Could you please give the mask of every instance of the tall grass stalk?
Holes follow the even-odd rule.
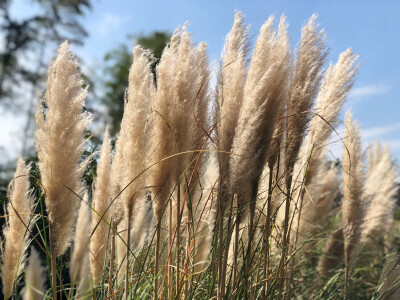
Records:
[[[313,15],[302,29],[298,51],[291,50],[286,19],[283,15],[277,25],[272,15],[261,27],[250,59],[249,29],[241,12],[236,11],[231,30],[226,37],[214,88],[210,86],[211,70],[205,42],[194,43],[187,24],[175,30],[157,65],[151,53],[138,46],[133,49],[133,63],[130,69],[123,116],[112,163],[112,142],[106,131],[98,160],[90,160],[95,150],[86,151],[86,127],[91,119],[82,105],[86,95],[76,62],[67,43],[63,43],[49,68],[47,89],[36,113],[37,124],[36,145],[38,152],[38,169],[33,162],[31,170],[20,160],[9,198],[3,244],[1,275],[5,297],[18,298],[22,285],[19,281],[29,235],[46,256],[48,275],[51,283],[46,291],[42,281],[34,284],[32,268],[41,269],[37,253],[32,249],[23,296],[85,299],[148,299],[284,299],[297,298],[318,299],[391,297],[400,284],[383,266],[382,261],[396,244],[397,225],[396,202],[398,173],[389,149],[378,145],[370,149],[367,174],[365,171],[358,124],[346,113],[344,139],[336,129],[340,112],[358,69],[357,56],[349,49],[340,54],[338,62],[324,69],[326,57],[325,36]],[[345,145],[340,174],[340,164],[325,155],[332,130]],[[30,184],[39,196],[37,211],[31,205]],[[71,263],[65,260],[72,240]],[[31,228],[38,213],[40,217],[36,226]]]

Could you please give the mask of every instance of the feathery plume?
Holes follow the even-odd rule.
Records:
[[[76,299],[93,299],[92,291],[91,286],[91,279],[90,264],[89,253],[85,251],[82,261],[82,266],[79,273],[79,279],[80,279],[77,291]]]
[[[370,175],[379,162],[382,155],[382,147],[379,141],[377,141],[374,148],[373,144],[370,144],[370,146],[368,149],[368,176],[370,176]]]
[[[193,44],[191,34],[186,31],[186,24],[181,30],[177,29],[172,36],[170,44],[164,51],[157,69],[157,98],[153,107],[156,113],[154,121],[154,162],[160,162],[154,166],[152,174],[152,182],[156,189],[154,205],[155,218],[160,219],[168,199],[171,188],[189,165],[193,155],[183,154],[185,152],[194,150],[202,144],[206,135],[203,131],[207,128],[206,115],[208,98],[208,85],[209,77],[208,60],[206,56],[206,45],[201,42],[196,50]],[[164,158],[182,153],[179,157]],[[205,126],[203,130],[198,126]]]
[[[216,118],[215,122],[216,126],[217,146],[219,151],[227,152],[231,152],[234,136],[238,121],[240,108],[243,101],[243,96],[247,73],[247,55],[249,51],[248,27],[246,28],[243,15],[240,11],[236,11],[233,26],[226,38],[217,80],[217,93]],[[219,158],[221,178],[223,180],[222,187],[227,194],[229,180],[229,155],[226,153],[219,153]],[[221,199],[225,202],[227,200]]]
[[[324,43],[326,38],[323,30],[319,30],[319,25],[315,24],[316,15],[313,15],[308,22],[302,29],[301,35],[300,46],[298,51],[296,63],[291,76],[289,85],[289,100],[287,106],[286,135],[285,135],[284,158],[286,194],[284,222],[283,227],[283,239],[282,243],[283,249],[280,264],[280,269],[284,266],[290,238],[289,221],[290,204],[292,188],[293,169],[302,143],[306,134],[306,130],[311,117],[311,108],[319,87],[322,78],[321,69],[325,61],[327,54]],[[281,296],[283,284],[283,275],[279,285],[279,297]]]
[[[121,222],[119,224],[117,229],[119,236],[116,237],[116,251],[117,265],[116,267],[118,271],[118,282],[122,279],[125,274],[126,269],[126,265],[127,257],[126,259],[127,250],[126,252],[127,247],[128,235],[128,231],[127,218],[123,218]]]
[[[79,65],[69,48],[68,42],[64,42],[59,48],[57,56],[49,67],[45,98],[47,108],[43,112],[41,105],[37,105],[36,118],[38,126],[35,136],[35,143],[38,154],[42,181],[45,193],[45,202],[51,228],[52,250],[56,256],[63,254],[70,244],[73,234],[73,225],[76,219],[77,206],[80,200],[75,194],[79,195],[83,192],[82,176],[89,159],[81,161],[84,148],[84,133],[87,125],[91,119],[88,113],[81,112],[88,89],[82,89],[83,82],[78,69]]]
[[[204,145],[205,139],[208,137],[206,132],[209,128],[209,119],[208,115],[209,113],[208,109],[210,101],[209,81],[211,76],[208,57],[207,54],[207,44],[201,41],[195,50],[194,57],[194,63],[193,67],[197,74],[193,74],[193,85],[192,87],[196,93],[194,97],[191,114],[191,118],[185,133],[184,134],[187,138],[183,142],[183,149],[192,150],[200,150]],[[192,159],[191,155],[185,155],[184,158],[183,165],[186,169]],[[207,161],[203,159],[201,162]],[[200,169],[198,165],[196,169]]]
[[[78,216],[76,227],[75,237],[73,247],[70,266],[70,275],[72,282],[78,282],[80,278],[81,269],[84,262],[85,256],[88,255],[89,249],[89,241],[91,230],[91,213],[90,208],[88,202],[88,196],[87,192],[85,192],[83,200],[81,203]]]
[[[262,26],[254,51],[244,90],[244,100],[240,111],[238,123],[233,142],[232,151],[234,155],[230,157],[230,171],[231,187],[233,191],[243,196],[248,201],[254,187],[259,181],[262,171],[261,167],[266,163],[267,153],[274,130],[273,126],[286,96],[287,89],[286,84],[289,74],[290,60],[289,43],[286,20],[283,16],[280,21],[278,34],[276,35],[272,27],[274,17],[270,17],[268,21]]]
[[[331,233],[325,245],[323,250],[323,254],[320,259],[317,266],[317,272],[325,276],[327,276],[330,271],[337,267],[344,255],[343,234],[343,230],[344,229],[340,228]]]
[[[211,154],[208,163],[207,169],[204,175],[204,185],[201,198],[197,206],[194,207],[194,224],[196,233],[195,237],[195,244],[196,242],[194,260],[194,272],[199,272],[204,270],[208,266],[209,262],[208,258],[212,247],[212,234],[215,221],[215,204],[213,204],[213,192],[216,188],[216,184],[219,176],[219,167],[217,158],[217,154]]]
[[[298,229],[298,240],[299,244],[314,234],[318,233],[326,223],[328,217],[329,209],[333,206],[334,200],[340,192],[339,188],[340,182],[338,176],[338,169],[333,166],[328,166],[326,161],[322,161],[319,168],[320,170],[314,176],[310,183],[304,196],[303,208]],[[313,243],[308,243],[309,248]],[[303,250],[307,248],[303,246]]]
[[[40,300],[44,298],[45,290],[45,284],[46,278],[45,280],[46,269],[41,264],[39,253],[31,246],[31,253],[29,259],[28,266],[25,273],[25,289],[22,298],[25,300]]]
[[[124,216],[124,204],[122,200],[121,193],[122,187],[121,189],[122,184],[121,184],[123,176],[124,165],[123,164],[123,151],[121,143],[121,136],[124,135],[122,127],[120,133],[116,141],[115,146],[115,151],[111,168],[111,201],[112,201],[110,209],[112,220],[113,226],[118,226],[122,220]]]
[[[273,31],[273,16],[262,26],[255,46],[244,90],[243,104],[240,110],[238,123],[233,142],[229,173],[231,191],[237,194],[238,200],[237,204],[240,209],[245,208],[244,213],[248,208],[249,212],[248,241],[247,252],[250,256],[245,266],[245,292],[247,297],[248,280],[252,257],[253,229],[258,185],[263,169],[262,167],[266,164],[269,147],[274,131],[274,125],[287,96],[287,84],[291,60],[289,48],[289,39],[287,29],[286,19],[282,16],[280,20],[278,34]],[[243,212],[240,211],[239,219]]]
[[[128,101],[125,106],[123,120],[121,124],[121,144],[123,156],[124,171],[122,179],[122,188],[125,189],[121,194],[126,210],[126,214],[132,214],[137,199],[144,198],[144,191],[143,189],[146,181],[147,173],[141,174],[148,167],[149,161],[149,129],[151,113],[151,107],[155,94],[153,75],[151,71],[151,65],[154,59],[150,52],[144,49],[140,46],[136,46],[133,50],[134,60],[129,72]]]
[[[324,43],[326,38],[324,31],[319,29],[319,25],[315,23],[317,15],[313,15],[302,29],[301,36],[300,46],[298,51],[296,64],[290,81],[289,96],[289,100],[287,110],[287,126],[285,148],[286,180],[286,184],[289,185],[293,175],[293,168],[301,145],[305,136],[307,127],[310,121],[312,115],[311,108],[321,82],[322,76],[321,69],[325,61],[327,54]]]
[[[1,256],[1,275],[4,298],[7,299],[11,297],[14,285],[24,269],[26,258],[26,250],[29,244],[30,231],[36,219],[32,216],[33,199],[29,187],[29,176],[30,166],[26,166],[23,160],[19,158],[9,197],[9,201],[7,205],[7,209],[8,217],[6,221],[6,225],[3,232],[5,241]]]
[[[356,251],[361,235],[364,219],[365,212],[364,185],[363,155],[362,153],[359,126],[356,121],[353,121],[351,112],[347,112],[345,116],[345,126],[344,149],[342,162],[343,172],[343,189],[342,212],[342,216],[344,243],[344,254],[346,267],[345,290],[347,287],[349,273],[352,259]]]
[[[320,90],[316,102],[314,110],[317,115],[311,119],[310,130],[309,136],[310,136],[314,143],[321,144],[325,143],[329,137],[332,131],[332,128],[335,128],[338,123],[338,115],[354,82],[354,78],[359,67],[356,63],[358,56],[352,53],[351,48],[350,48],[340,54],[338,61],[335,65],[330,65],[326,72],[321,84]]]
[[[97,166],[97,176],[94,185],[94,192],[92,206],[95,211],[92,211],[92,226],[93,232],[90,243],[90,260],[93,284],[96,288],[103,274],[107,246],[109,234],[110,214],[109,205],[110,207],[111,193],[110,179],[111,163],[111,143],[107,127],[105,132],[102,146],[100,150],[99,160]]]
[[[318,158],[325,148],[328,140],[332,132],[339,122],[338,117],[339,113],[354,82],[354,78],[359,66],[355,64],[358,56],[352,53],[350,48],[340,54],[338,61],[335,65],[330,65],[326,72],[321,84],[320,90],[316,102],[314,110],[315,114],[311,119],[310,128],[306,143],[301,150],[300,158],[297,163],[298,169],[303,168],[308,163],[307,172],[302,172],[304,175],[304,179],[299,181],[307,185],[318,170],[319,162]],[[294,174],[299,173],[295,171]]]
[[[299,156],[294,168],[294,175],[298,176],[297,183],[307,187],[307,189],[312,190],[308,185],[315,181],[318,185],[318,172],[324,162],[320,159],[320,155],[326,147],[326,143],[332,132],[339,122],[338,115],[346,99],[346,97],[353,84],[355,75],[358,67],[355,63],[358,57],[351,52],[351,48],[340,54],[338,62],[334,65],[330,65],[322,81],[314,110],[316,114],[311,118],[310,130],[305,143],[301,149]],[[296,199],[300,198],[300,211],[296,213],[294,227],[300,230],[300,236],[307,237],[303,234],[310,234],[307,230],[304,233],[304,225],[308,223],[314,225],[313,218],[309,219],[310,215],[318,216],[327,216],[320,211],[321,207],[311,205],[309,200],[303,189],[298,189],[294,197]],[[325,205],[330,205],[326,201]]]
[[[392,161],[390,150],[388,146],[386,146],[383,151],[380,161],[374,166],[371,172],[369,172],[365,185],[366,195],[372,198],[371,202],[365,216],[365,225],[362,234],[362,243],[372,239],[374,245],[377,242],[383,242],[375,240],[378,237],[385,237],[384,234],[389,235],[392,230],[394,219],[394,210],[396,206],[396,202],[398,191],[398,187],[396,183],[398,176],[396,168]]]
[[[169,159],[164,159],[167,157],[177,153],[176,148],[174,134],[178,130],[175,118],[181,117],[176,111],[176,104],[173,95],[177,92],[174,88],[173,81],[177,73],[176,58],[180,42],[180,30],[177,28],[171,37],[170,46],[165,48],[157,68],[157,97],[153,107],[155,113],[154,120],[154,141],[152,146],[154,149],[154,162],[158,164],[154,166],[151,175],[151,184],[155,186],[154,198],[154,202],[153,206],[156,219],[160,221],[169,196],[169,191],[172,183],[171,178],[173,172],[174,166],[177,166],[177,158],[173,157]],[[172,106],[175,109],[172,111]],[[184,115],[188,114],[185,111]]]

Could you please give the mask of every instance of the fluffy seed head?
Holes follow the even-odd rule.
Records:
[[[396,206],[396,201],[398,193],[398,187],[396,183],[399,178],[396,167],[393,163],[389,147],[386,145],[379,160],[369,173],[365,185],[365,193],[370,204],[365,217],[365,225],[362,234],[362,242],[371,241],[374,243],[378,242],[377,237],[384,237],[391,234],[394,221],[393,213]],[[379,147],[375,148],[380,151]]]
[[[321,69],[325,61],[327,54],[324,43],[326,38],[323,30],[319,30],[319,25],[315,23],[317,15],[313,15],[308,22],[302,29],[300,45],[297,56],[297,60],[290,80],[289,101],[287,111],[287,130],[285,146],[285,162],[287,171],[286,176],[286,184],[290,184],[293,168],[301,145],[306,134],[307,127],[311,118],[311,109],[322,78]]]
[[[109,209],[111,197],[111,184],[110,180],[111,170],[111,143],[108,131],[106,127],[102,148],[101,146],[100,155],[97,167],[97,176],[94,185],[94,191],[92,204],[94,211],[92,211],[92,224],[93,232],[90,243],[90,259],[93,282],[93,286],[97,286],[103,274],[103,268],[106,256],[106,251],[109,233],[109,225],[111,221],[111,214]]]
[[[154,162],[158,162],[152,173],[152,185],[156,187],[154,203],[155,216],[160,219],[168,199],[172,184],[177,182],[193,158],[193,153],[184,152],[196,150],[203,142],[206,135],[201,127],[207,128],[204,114],[207,110],[209,70],[205,44],[201,43],[196,49],[192,41],[191,34],[186,31],[186,24],[181,30],[177,29],[172,36],[170,44],[164,51],[157,69],[157,99],[154,104],[154,158]],[[177,155],[169,159],[165,158]]]
[[[76,227],[73,249],[71,258],[70,271],[70,277],[73,282],[79,282],[81,270],[89,251],[89,241],[91,230],[91,211],[88,202],[88,196],[86,192],[80,206]]]
[[[342,212],[342,218],[344,239],[345,261],[346,265],[349,264],[359,242],[364,221],[365,207],[364,184],[363,156],[360,137],[359,126],[356,121],[353,121],[351,113],[347,112],[345,116],[345,132],[342,164],[343,170],[343,189]]]
[[[216,119],[215,121],[216,127],[218,150],[221,151],[230,152],[232,147],[233,139],[238,120],[239,113],[243,100],[244,85],[246,81],[247,69],[246,70],[248,49],[249,48],[248,33],[249,28],[245,24],[242,12],[236,11],[235,16],[234,23],[230,32],[226,38],[218,75],[217,92]],[[222,179],[228,178],[229,166],[229,155],[225,153],[220,153],[219,157]]]
[[[153,58],[150,52],[137,45],[133,51],[134,58],[129,74],[128,99],[124,111],[124,117],[121,126],[121,132],[120,141],[122,149],[123,157],[122,163],[124,164],[121,189],[125,189],[121,195],[125,206],[126,212],[132,213],[137,199],[144,195],[144,187],[146,182],[147,172],[141,174],[148,167],[149,161],[149,146],[151,107],[155,94],[153,75],[151,71],[151,65]]]
[[[230,175],[232,192],[249,196],[252,187],[258,182],[262,172],[262,167],[266,162],[267,154],[272,136],[274,132],[274,124],[287,95],[287,81],[289,73],[290,61],[289,43],[286,20],[283,16],[280,21],[278,34],[273,29],[273,17],[270,17],[260,30],[254,51],[244,90],[244,100],[240,111],[238,123],[234,138],[232,150],[233,154],[230,160]]]
[[[23,294],[23,300],[39,300],[43,299],[46,289],[45,290],[46,274],[46,269],[41,264],[39,254],[32,246],[31,253],[29,259],[28,266],[25,273],[25,290]]]
[[[1,255],[1,276],[4,296],[6,300],[11,297],[14,283],[19,277],[24,269],[26,257],[26,250],[29,244],[30,231],[36,219],[32,216],[32,211],[33,199],[30,192],[29,185],[29,173],[30,167],[25,165],[23,160],[19,158],[17,163],[17,167],[11,190],[9,197],[9,201],[7,208],[8,217],[6,221],[6,225],[3,232],[5,241]]]
[[[52,227],[53,249],[57,256],[63,254],[70,244],[73,234],[73,225],[76,219],[77,206],[80,200],[77,195],[81,195],[83,190],[82,177],[88,160],[81,161],[84,148],[84,133],[87,125],[90,121],[89,115],[83,112],[83,105],[88,89],[82,89],[83,81],[78,70],[78,64],[69,48],[69,42],[65,42],[59,47],[57,57],[51,63],[49,67],[45,98],[47,108],[43,111],[39,104],[36,113],[36,119],[38,126],[35,137],[35,143],[38,153],[41,176],[45,194],[45,200],[48,217]]]

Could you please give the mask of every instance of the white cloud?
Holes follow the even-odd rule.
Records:
[[[391,140],[388,140],[386,141],[389,145],[392,151],[399,151],[400,149],[400,139],[395,139]]]
[[[386,125],[367,128],[360,127],[360,131],[362,144],[362,148],[365,149],[370,145],[368,144],[378,141],[378,140],[385,144],[386,142],[391,149],[394,156],[398,159],[400,159],[400,135],[397,133],[400,132],[400,122],[389,124]],[[333,160],[337,158],[341,159],[343,151],[343,141],[340,139],[344,138],[345,134],[344,135],[345,130],[344,125],[340,125],[336,130],[338,134],[333,133],[331,138],[327,145],[328,151],[327,153],[329,158]]]
[[[363,138],[363,139],[368,140],[381,139],[394,132],[400,132],[400,122],[396,123],[394,123],[382,126],[378,126],[369,128],[361,129],[361,134]]]
[[[105,35],[119,28],[126,20],[126,19],[117,15],[109,14],[111,13],[107,13],[103,15],[103,17],[98,21],[97,32],[101,35]]]
[[[387,93],[390,89],[388,86],[384,85],[367,85],[358,87],[352,89],[350,93],[350,96],[370,96],[379,94],[383,94]]]
[[[382,95],[387,93],[390,89],[391,88],[385,85],[365,85],[363,86],[355,87],[350,91],[349,96],[349,97],[353,97],[358,99],[363,98],[364,98],[376,95]]]

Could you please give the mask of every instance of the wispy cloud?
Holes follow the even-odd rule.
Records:
[[[102,16],[98,23],[97,30],[99,34],[104,36],[105,35],[111,32],[120,28],[126,20],[124,17],[120,17],[120,16],[108,13],[107,13]]]
[[[394,132],[400,132],[400,122],[389,124],[386,125],[367,128],[361,129],[361,133],[363,138],[366,140],[378,139],[382,139]]]
[[[363,85],[365,86],[354,87],[351,91],[349,95],[349,97],[353,97],[358,99],[378,95],[382,95],[387,93],[390,89],[390,87],[385,85]]]
[[[394,151],[399,151],[400,149],[400,139],[392,139],[394,140],[390,140],[386,141],[389,145],[393,152]]]
[[[393,155],[398,159],[400,159],[400,122],[385,125],[366,128],[363,128],[361,125],[360,131],[363,147],[364,150],[372,143],[378,140],[383,143],[387,143],[393,152]],[[345,135],[345,129],[343,124],[336,129],[338,134],[333,134],[329,142],[328,147],[328,158],[333,159],[339,158],[341,159],[343,151],[343,141],[341,140]]]

